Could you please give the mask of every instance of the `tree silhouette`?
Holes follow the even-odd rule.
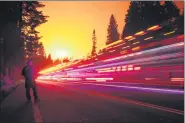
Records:
[[[53,63],[53,61],[51,57],[51,54],[49,54],[47,58],[47,65],[52,65]]]
[[[164,10],[159,1],[143,1],[139,3],[143,6],[139,9],[141,9],[141,15],[143,18],[142,23],[141,21],[141,25],[144,26],[140,28],[144,29],[154,25],[161,23],[164,19],[163,18],[164,15],[163,10]]]
[[[184,8],[183,11],[182,16],[181,14],[178,20],[177,19],[177,23],[180,33],[183,34],[184,34]]]
[[[41,56],[45,57],[45,50],[42,42],[38,42],[37,46],[38,44],[38,46],[36,47],[37,51],[36,50],[37,56]]]
[[[164,6],[163,4],[164,12],[164,19],[167,20],[172,19],[174,17],[179,17],[180,15],[180,8],[179,10],[173,1],[165,1]]]
[[[108,34],[107,35],[106,45],[107,45],[116,41],[119,40],[119,36],[118,29],[117,30],[118,26],[116,20],[113,14],[112,14],[110,18],[110,20],[107,31]]]
[[[95,28],[93,31],[92,41],[93,43],[92,47],[91,56],[95,56],[96,54],[96,46],[97,40],[95,32]]]
[[[70,62],[70,59],[68,57],[63,58],[63,61],[61,62],[66,63]]]
[[[137,2],[130,2],[130,5],[128,11],[127,9],[127,14],[125,16],[125,25],[123,30],[122,33],[121,37],[122,39],[128,35],[132,33],[137,29],[134,28],[138,28],[138,30],[140,30],[139,23],[141,23],[143,18],[141,17],[140,16],[141,11],[139,7]],[[136,22],[133,22],[134,21]]]
[[[34,48],[38,50],[34,51],[33,55],[34,55],[32,58],[34,62],[34,64],[38,69],[42,69],[43,68],[47,65],[46,60],[47,60],[46,57],[44,47],[42,43],[43,42],[39,42],[35,45],[33,46],[37,48]]]
[[[130,5],[126,15],[125,21],[125,25],[123,30],[122,33],[121,37],[122,39],[127,36],[132,35],[137,32],[147,28],[153,25],[158,24],[163,20],[164,20],[164,10],[163,6],[161,6],[159,1],[139,1],[133,1],[129,3],[131,4]]]
[[[21,7],[21,2],[15,1],[10,2],[8,1],[2,1],[0,5],[0,13],[1,17],[0,22],[0,42],[1,40],[0,46],[0,50],[1,54],[0,59],[0,72],[4,74],[5,75],[12,77],[12,72],[14,71],[13,69],[19,68],[19,70],[22,63],[23,65],[23,59],[20,58],[23,58],[23,55],[21,50],[22,44],[23,46],[22,41],[20,37],[20,30],[21,26],[18,24],[21,23],[21,12],[22,14]],[[5,72],[5,68],[6,70],[8,73]]]
[[[60,59],[56,59],[53,63],[55,65],[62,63],[61,62],[61,60]]]
[[[22,7],[22,38],[24,39],[25,43],[26,55],[32,56],[32,57],[36,55],[39,40],[41,37],[38,36],[38,33],[40,33],[36,31],[36,27],[37,27],[42,24],[46,22],[47,22],[47,17],[49,16],[44,16],[41,10],[40,12],[38,9],[43,7],[45,6],[37,1],[24,1]]]
[[[25,60],[24,56],[28,56],[35,55],[37,51],[35,48],[36,46],[37,48],[41,46],[38,42],[38,41],[40,37],[38,37],[38,32],[34,29],[41,24],[46,22],[47,20],[46,19],[47,17],[43,15],[41,11],[37,11],[39,10],[36,8],[43,7],[43,5],[36,1],[25,1],[27,2],[21,1],[14,1],[8,2],[10,1],[5,1],[0,3],[0,13],[1,17],[0,22],[0,37],[1,41],[0,46],[1,57],[0,55],[1,73],[6,70],[4,69],[8,67],[8,73],[11,77],[11,74],[14,68],[16,73],[20,73],[21,70],[24,64]],[[19,77],[20,74],[15,75]],[[26,52],[23,51],[26,50]]]

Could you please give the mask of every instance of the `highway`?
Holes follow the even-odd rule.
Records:
[[[183,123],[184,121],[184,90],[175,88],[159,88],[155,86],[145,86],[132,83],[132,84],[116,82],[115,83],[93,82],[86,82],[80,81],[76,82],[62,81],[57,82],[51,81],[44,81],[39,80],[37,83],[40,100],[39,102],[33,102],[27,103],[25,96],[25,91],[23,83],[18,86],[17,89],[6,98],[1,105],[0,122],[3,123],[31,123],[35,122],[44,123]]]

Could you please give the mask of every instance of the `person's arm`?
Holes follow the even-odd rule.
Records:
[[[22,76],[24,76],[25,72],[25,66],[22,70]]]

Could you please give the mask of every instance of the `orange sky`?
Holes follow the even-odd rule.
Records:
[[[91,1],[85,2],[75,1],[77,2],[71,1],[67,2],[67,1],[51,1],[49,2],[42,2],[45,6],[42,10],[44,14],[50,16],[47,23],[43,24],[39,27],[37,29],[43,37],[40,41],[43,42],[45,49],[47,54],[51,53],[52,58],[56,58],[56,54],[58,57],[59,55],[63,56],[68,55],[76,58],[79,57],[85,56],[91,51],[92,43],[92,33],[94,28],[96,31],[97,41],[97,45],[98,49],[105,46],[106,37],[109,20],[111,14],[114,14],[118,24],[118,30],[121,34],[124,24],[125,15],[129,6],[129,1],[120,1],[122,2],[117,1],[113,2],[109,1],[104,2],[96,1]],[[184,6],[181,1],[180,3],[181,4],[177,3],[180,8]]]

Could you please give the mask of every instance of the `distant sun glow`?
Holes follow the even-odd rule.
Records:
[[[55,49],[55,56],[53,56],[53,59],[62,58],[69,56],[68,55],[67,51],[61,49],[57,49],[56,51]]]
[[[107,30],[111,14],[114,14],[118,25],[118,30],[121,35],[123,28],[125,24],[124,19],[125,21],[125,13],[126,15],[129,8],[130,1],[126,0],[127,1],[49,1],[41,2],[46,6],[40,10],[43,11],[43,14],[49,16],[48,21],[37,28],[37,31],[41,33],[38,35],[44,37],[40,40],[43,44],[45,49],[46,55],[51,54],[51,57],[54,59],[68,56],[72,58],[86,57],[87,55],[91,53],[92,45],[92,35],[94,28],[96,32],[97,42],[97,51],[103,47],[105,47],[105,43],[107,35]],[[176,3],[179,8],[181,8],[181,13],[184,6],[184,1],[178,1],[174,3]]]

